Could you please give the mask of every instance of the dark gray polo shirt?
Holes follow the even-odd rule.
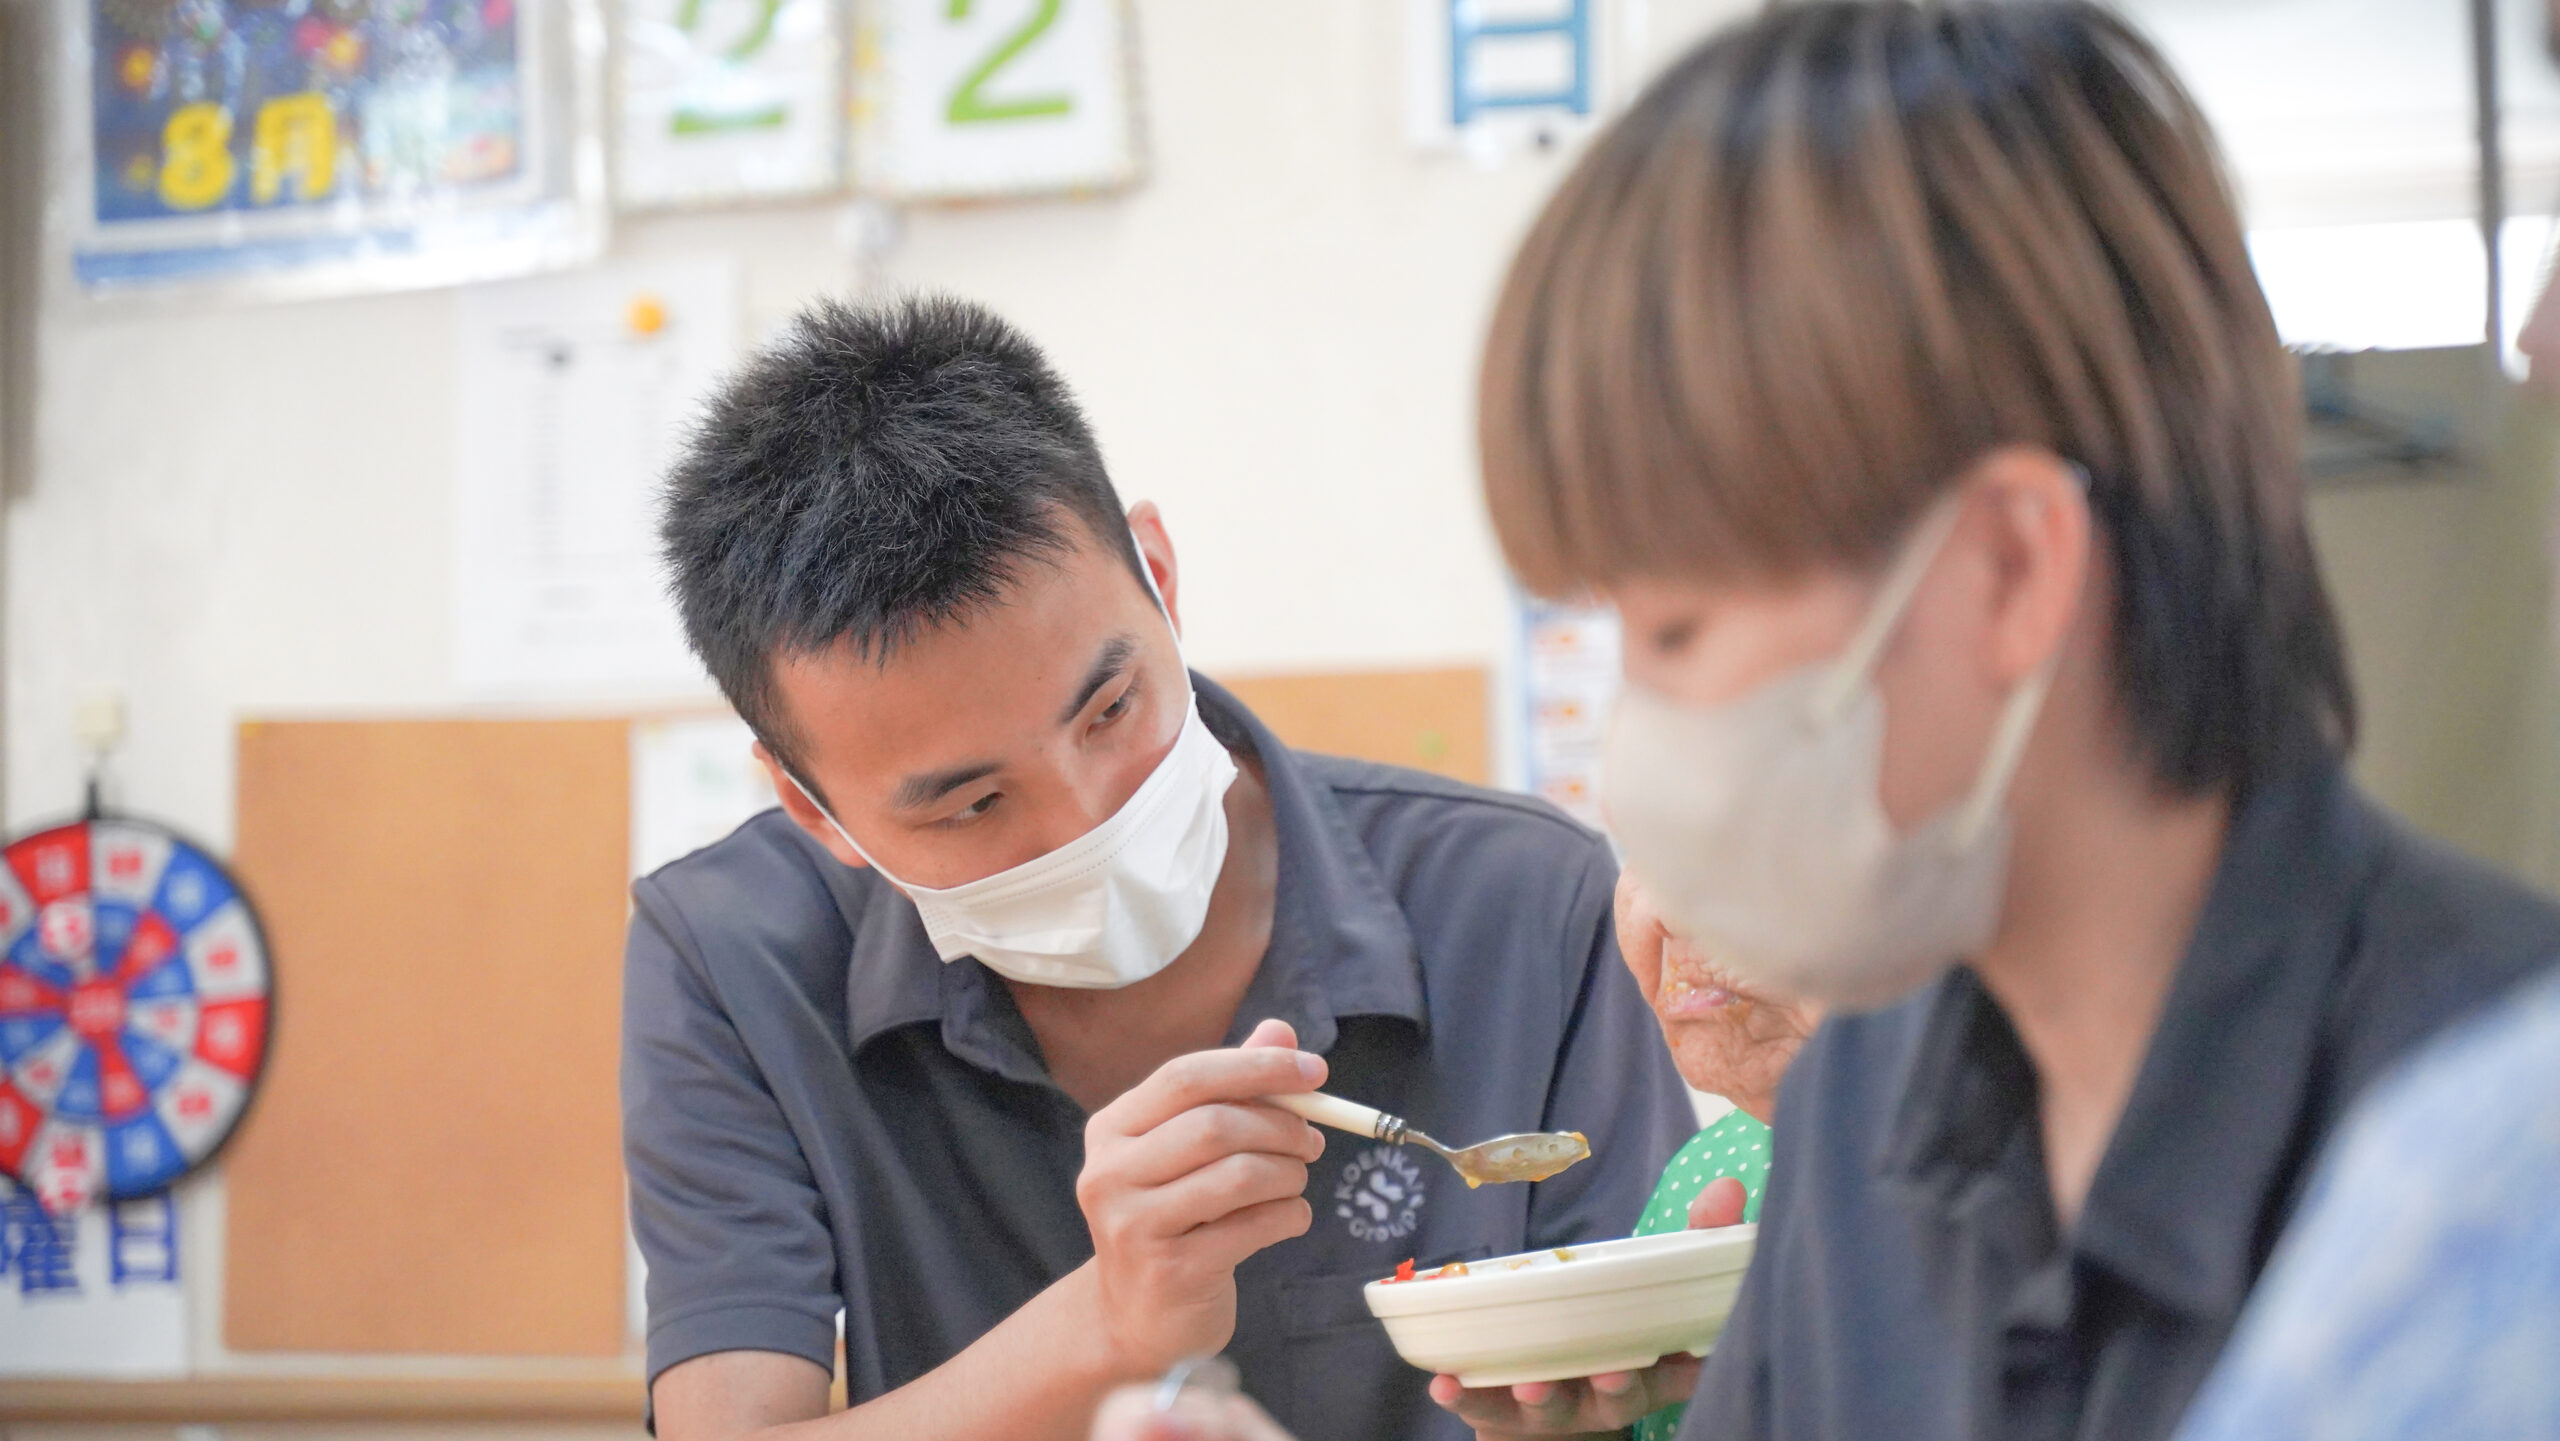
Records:
[[[1092,1253],[1074,1193],[1086,1114],[1051,1082],[1007,987],[974,960],[940,963],[910,902],[872,874],[840,866],[777,811],[637,884],[626,972],[623,1093],[634,1226],[648,1266],[648,1373],[711,1351],[757,1348],[831,1365],[840,1308],[854,1402],[901,1386],[949,1358]],[[1269,949],[1234,1024],[1238,1040],[1262,1017],[1283,1017],[1333,1067],[1328,1088],[1459,1142],[1533,1128],[1586,1131],[1596,1157],[1546,1183],[1469,1189],[1436,1159],[1332,1133],[1309,1182],[1314,1228],[1243,1263],[1233,1357],[1251,1394],[1308,1441],[1466,1437],[1369,1319],[1358,1289],[1410,1256],[1432,1263],[1627,1234],[1694,1115],[1646,1005],[1616,953],[1612,930],[1613,861],[1602,840],[1540,803],[1397,769],[1289,751],[1214,683],[1197,680],[1204,717],[1230,748],[1260,757],[1280,841],[1277,906]]]
[[[2010,1022],[1973,974],[1963,970],[1897,1009],[1834,1020],[1803,1051],[1783,1086],[1759,1255],[1682,1434],[1703,1441],[1767,1438],[2001,1441],[2168,1438],[2222,1347],[2322,1145],[2352,1099],[2415,1044],[2560,958],[2560,911],[2388,819],[2331,769],[2267,784],[2237,814],[2195,936],[2075,1229],[2060,1231],[2043,1165],[2035,1078]]]

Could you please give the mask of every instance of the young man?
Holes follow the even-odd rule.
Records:
[[[624,1085],[635,1228],[650,1267],[649,1371],[662,1438],[1079,1437],[1106,1389],[1226,1349],[1250,1393],[1306,1434],[1331,1438],[1460,1436],[1367,1316],[1357,1288],[1404,1260],[1478,1256],[1626,1232],[1692,1113],[1611,940],[1612,860],[1601,841],[1534,803],[1384,767],[1294,753],[1181,658],[1174,549],[1151,505],[1124,513],[1068,390],[1020,335],[971,305],[928,300],[814,309],[716,396],[672,476],[663,531],[695,648],[758,737],[784,807],[638,884],[629,950]],[[1322,1086],[1462,1139],[1545,1127],[1585,1130],[1595,1158],[1543,1184],[1469,1189],[1427,1157],[1317,1132],[1263,1098]],[[851,1411],[825,1416],[840,1308]]]

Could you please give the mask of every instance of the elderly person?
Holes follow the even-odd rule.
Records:
[[[1695,945],[1671,933],[1638,877],[1622,874],[1616,893],[1616,922],[1622,955],[1652,1005],[1682,1076],[1692,1087],[1731,1102],[1731,1110],[1706,1126],[1672,1159],[1634,1232],[1640,1236],[1759,1220],[1772,1151],[1771,1134],[1780,1083],[1790,1062],[1820,1022],[1819,1006],[1749,991],[1707,959]],[[1685,1408],[1676,1402],[1638,1420],[1633,1441],[1672,1441]],[[1552,1400],[1552,1393],[1516,1386],[1511,1400],[1524,1406]],[[1435,1398],[1460,1402],[1462,1390],[1446,1381],[1435,1383]]]
[[[1671,1160],[1633,1233],[1640,1236],[1758,1221],[1772,1154],[1771,1132],[1780,1081],[1821,1018],[1818,1005],[1743,987],[1691,942],[1673,933],[1639,876],[1629,871],[1619,881],[1614,903],[1621,955],[1652,1006],[1680,1073],[1691,1087],[1729,1101],[1732,1108],[1699,1131]],[[1635,1441],[1671,1441],[1700,1368],[1697,1358],[1672,1356],[1644,1373],[1619,1373],[1566,1383],[1533,1383],[1469,1393],[1452,1377],[1435,1378],[1432,1397],[1465,1418],[1487,1437],[1587,1434],[1634,1424]]]
[[[1680,1073],[1691,1087],[1731,1102],[1732,1109],[1702,1129],[1671,1161],[1634,1234],[1658,1234],[1706,1224],[1727,1224],[1724,1207],[1705,1194],[1719,1182],[1733,1182],[1742,1191],[1742,1221],[1758,1221],[1770,1153],[1770,1126],[1775,1116],[1779,1083],[1796,1053],[1820,1022],[1819,1006],[1746,989],[1693,945],[1672,934],[1637,876],[1622,875],[1615,898],[1621,953],[1651,1003]]]
[[[1615,925],[1621,955],[1654,1010],[1675,1062],[1688,1085],[1732,1103],[1729,1111],[1699,1131],[1669,1162],[1634,1234],[1649,1235],[1757,1221],[1771,1156],[1770,1130],[1779,1084],[1795,1054],[1819,1023],[1819,1007],[1743,989],[1667,925],[1638,877],[1622,875],[1615,892]],[[1634,1441],[1671,1441],[1700,1364],[1695,1357],[1673,1357],[1644,1373],[1621,1373],[1568,1383],[1534,1383],[1468,1394],[1452,1376],[1435,1378],[1433,1396],[1491,1437],[1574,1434],[1634,1427]],[[1224,1393],[1212,1368],[1162,1396],[1157,1388],[1133,1388],[1115,1397],[1097,1421],[1096,1441],[1286,1441],[1286,1434],[1247,1399]]]

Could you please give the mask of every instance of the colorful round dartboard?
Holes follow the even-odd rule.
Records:
[[[219,1147],[246,1107],[267,1047],[270,981],[263,934],[245,895],[224,868],[202,850],[162,827],[126,817],[100,817],[45,830],[7,844],[0,872],[0,1169],[20,1180],[51,1212],[68,1213],[96,1200],[146,1195],[167,1187]]]

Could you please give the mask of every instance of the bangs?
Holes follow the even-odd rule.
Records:
[[[1683,59],[1592,144],[1526,239],[1497,302],[1480,381],[1479,440],[1489,510],[1509,563],[1532,591],[1566,595],[1637,577],[1711,582],[1790,580],[1813,568],[1872,566],[1977,457],[2007,445],[2039,446],[2082,467],[2110,571],[2113,681],[2139,751],[2169,789],[2197,793],[2352,746],[2356,712],[2339,633],[2304,520],[2298,383],[2258,286],[2208,127],[2153,48],[2090,0],[1834,0],[1774,8]]]
[[[1668,72],[1604,135],[1558,191],[1522,248],[1498,302],[1481,376],[1480,443],[1489,510],[1508,559],[1526,586],[1552,595],[1637,576],[1781,578],[1821,565],[1872,563],[1971,459],[2004,443],[2040,444],[2100,472],[2161,475],[2169,468],[2158,364],[2180,364],[2236,424],[2233,351],[2283,364],[2234,223],[2190,231],[2172,208],[2229,209],[2200,120],[2140,41],[2114,24],[1988,23],[1982,7],[1834,4],[1792,7],[1708,45]],[[2147,150],[2190,158],[2185,175],[2135,159]],[[2137,317],[2126,296],[2137,289],[2158,313]],[[2142,326],[2163,353],[2146,357],[2135,335]]]

